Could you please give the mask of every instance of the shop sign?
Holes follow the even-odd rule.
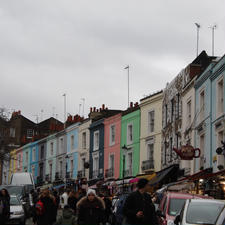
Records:
[[[199,158],[201,152],[199,148],[194,148],[193,146],[189,145],[184,145],[183,147],[182,145],[180,149],[174,148],[173,149],[177,154],[178,155],[179,155],[182,160],[192,160],[194,158]]]

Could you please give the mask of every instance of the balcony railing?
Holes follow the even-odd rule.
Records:
[[[132,176],[132,168],[131,167],[127,169],[124,171],[124,176],[127,177]]]
[[[105,172],[105,176],[106,178],[110,178],[114,177],[114,168],[109,168],[111,169],[106,169]]]
[[[142,161],[142,169],[143,171],[148,170],[154,169],[154,160],[153,159],[149,159],[149,160]]]
[[[81,170],[79,171],[78,172],[77,179],[78,177],[78,179],[86,177],[85,176],[85,170]]]
[[[99,170],[93,170],[92,178],[94,178],[92,179],[98,178],[99,174]]]

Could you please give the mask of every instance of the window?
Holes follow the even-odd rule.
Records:
[[[41,148],[40,158],[43,159],[44,157],[44,145],[42,145]]]
[[[115,125],[111,125],[110,128],[110,145],[114,145],[115,143]]]
[[[49,175],[51,181],[52,173],[52,163],[49,163]]]
[[[109,167],[110,169],[114,169],[114,154],[111,154],[109,160]]]
[[[35,148],[33,148],[32,151],[32,160],[33,162],[36,161],[35,153],[36,154]]]
[[[15,135],[15,128],[10,128],[10,137],[13,137],[14,139]]]
[[[98,177],[99,171],[99,157],[97,156],[96,155],[93,159],[93,177]]]
[[[28,162],[28,152],[26,152],[25,155],[25,161],[27,165]]]
[[[218,133],[218,137],[217,141],[218,139],[217,143],[217,147],[220,147],[222,145],[221,141],[224,141],[224,133],[225,132],[221,131],[219,132]]]
[[[50,151],[51,157],[53,154],[53,149],[54,145],[53,142],[51,142],[50,147]]]
[[[94,150],[98,150],[99,148],[99,131],[95,131],[94,134]]]
[[[61,161],[60,160],[59,165],[60,177],[62,176],[62,166],[63,162]]]
[[[153,159],[154,155],[153,157],[154,151],[154,144],[147,144],[147,160],[153,160]]]
[[[32,174],[34,178],[35,176],[35,166],[32,166]]]
[[[167,126],[168,114],[168,108],[166,103],[165,108],[165,126]]]
[[[21,160],[21,155],[19,153],[18,158],[17,167],[19,170],[20,166]]]
[[[180,114],[180,96],[178,92],[177,96],[176,109],[176,118],[179,118]]]
[[[172,157],[173,149],[173,140],[171,136],[170,141],[170,161],[172,161]]]
[[[83,132],[82,135],[82,148],[85,149],[86,149],[86,132]]]
[[[204,89],[200,94],[200,120],[201,122],[204,118],[205,110],[205,94]]]
[[[33,130],[31,129],[27,129],[27,138],[32,138],[33,136]]]
[[[129,152],[127,155],[127,165],[128,175],[131,176],[132,174],[132,160],[133,162],[132,157],[132,152]]]
[[[82,158],[82,171],[85,171],[85,158]]]
[[[191,124],[191,101],[190,99],[187,103],[187,126],[190,126]]]
[[[64,145],[64,143],[63,138],[60,138],[60,145],[61,153],[63,153]]]
[[[171,123],[173,121],[174,115],[174,99],[172,99],[171,102]]]
[[[200,163],[199,167],[200,165],[200,169],[203,168],[204,168],[204,155],[205,141],[205,135],[204,134],[200,136],[200,148],[201,152]]]
[[[155,113],[156,112],[152,111],[148,113],[148,124],[149,124],[148,128],[149,132],[154,132],[154,127],[155,117]]]
[[[222,114],[224,109],[224,88],[223,79],[221,79],[217,84],[217,116],[221,116],[219,115]]]
[[[71,152],[74,148],[74,135],[71,135]]]
[[[133,141],[133,125],[131,124],[129,124],[127,128],[127,144],[131,144]]]

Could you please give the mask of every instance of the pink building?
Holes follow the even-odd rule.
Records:
[[[104,122],[104,169],[105,169],[104,173],[105,179],[114,178],[116,179],[119,178],[120,168],[120,148],[121,128],[121,120],[122,114],[120,113],[118,114],[113,116],[105,119]]]
[[[17,148],[16,155],[16,160],[15,158],[16,162],[16,168],[15,168],[17,172],[22,172],[23,170],[23,148],[22,147],[18,149]]]

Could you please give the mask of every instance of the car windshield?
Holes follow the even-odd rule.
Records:
[[[174,216],[176,216],[177,213],[179,213],[183,206],[186,200],[187,199],[180,199],[174,198],[170,200],[169,209],[169,215]]]
[[[12,195],[22,196],[23,187],[21,186],[7,186],[6,188],[11,196]]]
[[[219,215],[224,207],[224,203],[214,202],[191,202],[188,207],[187,211],[186,218],[187,223],[194,224],[209,224],[207,225],[215,224],[216,221]]]
[[[10,199],[10,203],[11,207],[13,205],[20,205],[20,203],[17,197],[15,196],[12,197],[11,195]]]

